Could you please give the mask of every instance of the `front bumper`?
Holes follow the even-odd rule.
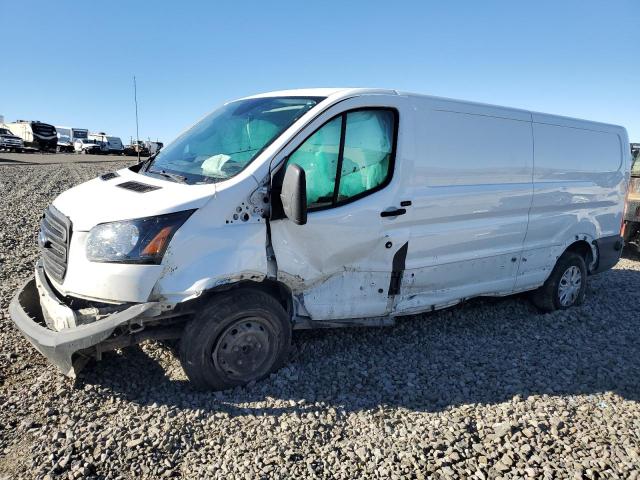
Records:
[[[137,304],[91,323],[57,331],[50,329],[46,325],[43,309],[47,309],[48,314],[64,314],[63,309],[68,309],[73,317],[73,310],[62,303],[51,289],[41,268],[37,267],[35,276],[25,283],[12,300],[9,307],[10,316],[16,327],[35,348],[66,375],[74,377],[77,372],[74,368],[74,354],[94,346],[109,338],[118,327],[139,323],[141,318],[154,316],[158,306],[158,302],[152,302]],[[50,312],[54,307],[57,312]],[[41,285],[40,291],[36,283]]]
[[[0,140],[0,148],[23,148],[23,142],[19,141],[5,140]]]

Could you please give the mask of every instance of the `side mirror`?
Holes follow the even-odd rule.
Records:
[[[297,225],[303,225],[307,223],[306,177],[304,169],[296,164],[289,164],[286,170],[283,182],[280,196],[284,212],[287,217]]]

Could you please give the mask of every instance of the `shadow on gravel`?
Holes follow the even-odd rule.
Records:
[[[640,261],[640,250],[638,250],[634,247],[631,245],[626,245],[622,252],[622,257],[628,259],[636,261]]]
[[[15,164],[30,165],[30,163],[19,160],[17,160],[5,158],[0,157],[0,165],[6,164],[10,165]]]
[[[78,381],[80,387],[89,384],[140,405],[158,404],[180,409],[227,412],[231,415],[276,415],[295,411],[306,412],[333,407],[340,411],[368,410],[388,406],[431,412],[466,404],[492,404],[509,400],[515,396],[595,394],[612,390],[628,400],[640,400],[640,270],[616,269],[590,279],[586,305],[566,311],[543,315],[536,312],[524,296],[505,299],[480,299],[456,308],[426,315],[400,319],[395,327],[380,329],[352,329],[303,332],[295,334],[290,364],[269,378],[252,386],[225,392],[195,392],[186,381],[170,380],[161,366],[140,348],[129,349],[121,354],[106,355],[102,362],[89,365]]]

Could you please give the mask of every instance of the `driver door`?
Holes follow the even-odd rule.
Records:
[[[399,106],[367,104],[332,114],[326,114],[299,135],[300,141],[287,159],[287,164],[296,163],[304,169],[306,175],[308,216],[306,225],[296,225],[286,217],[271,221],[271,238],[278,267],[278,279],[289,286],[312,320],[329,320],[383,316],[389,313],[398,288],[392,274],[394,262],[402,253],[409,236],[398,190],[402,178],[398,167],[403,147],[398,141],[401,110]],[[351,103],[363,103],[364,99],[359,97]]]

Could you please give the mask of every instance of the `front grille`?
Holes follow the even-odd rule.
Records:
[[[143,193],[159,189],[162,187],[155,186],[134,181],[128,181],[117,185],[118,187],[130,190],[141,193]]]
[[[48,276],[61,283],[64,279],[66,273],[68,260],[68,255],[72,230],[71,225],[71,221],[53,206],[49,206],[43,216],[40,229],[39,244],[41,249],[44,268]]]

